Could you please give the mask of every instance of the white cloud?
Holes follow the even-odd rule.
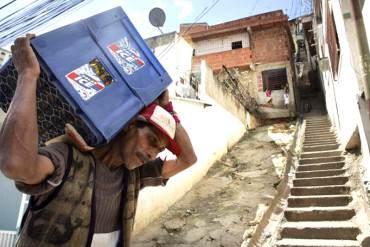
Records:
[[[173,3],[182,10],[180,12],[179,14],[178,17],[180,20],[183,20],[192,13],[193,9],[192,1],[190,0],[173,0]]]

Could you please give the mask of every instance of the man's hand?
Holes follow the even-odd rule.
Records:
[[[31,34],[27,34],[26,37],[17,38],[14,43],[15,44],[11,46],[12,55],[12,59],[15,66],[18,72],[19,76],[26,75],[26,74],[35,78],[39,78],[38,77],[40,73],[40,67],[37,58],[30,45],[30,39],[34,37],[36,35]]]

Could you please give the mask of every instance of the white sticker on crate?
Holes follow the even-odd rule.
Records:
[[[78,92],[82,99],[86,101],[101,91],[104,90],[105,86],[104,82],[99,77],[91,66],[90,64],[84,64],[82,66],[67,74],[66,77],[76,91]]]
[[[130,42],[128,41],[127,37],[124,37],[124,38],[108,45],[107,48],[126,74],[130,75],[132,74],[143,67],[144,67],[145,63],[141,57],[139,52],[131,46]]]

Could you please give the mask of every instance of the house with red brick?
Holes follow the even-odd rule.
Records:
[[[200,68],[201,61],[205,61],[213,71],[214,75],[222,80],[223,76],[217,76],[227,71],[230,76],[230,70],[235,79],[247,89],[250,96],[254,98],[257,102],[259,111],[263,118],[277,118],[294,116],[296,110],[296,106],[294,58],[294,45],[287,16],[280,10],[240,19],[211,26],[206,23],[188,24],[180,24],[180,34],[193,45],[192,71],[196,72]],[[284,92],[287,91],[289,96],[289,103],[287,108],[284,103]],[[271,90],[271,97],[266,96],[266,90]]]

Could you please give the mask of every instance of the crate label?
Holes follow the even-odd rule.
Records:
[[[106,86],[104,82],[98,75],[93,68],[90,63],[85,64],[69,73],[66,76],[67,80],[71,83],[73,87],[78,93],[82,99],[86,101],[104,89]]]
[[[111,44],[109,44],[107,48],[126,74],[130,75],[145,66],[145,62],[141,59],[140,54],[137,50],[133,48],[127,38],[127,37],[124,38]]]

